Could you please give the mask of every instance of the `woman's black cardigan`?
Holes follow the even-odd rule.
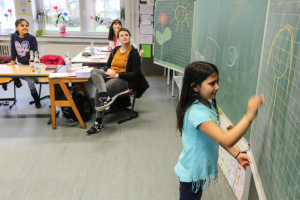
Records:
[[[137,98],[141,97],[141,96],[149,87],[149,85],[147,81],[141,72],[141,65],[139,53],[137,49],[135,49],[132,45],[132,48],[129,54],[125,70],[125,73],[121,73],[119,74],[119,78],[121,78],[127,81],[128,83],[128,87],[131,89],[137,90]],[[106,72],[110,67],[111,69],[111,64],[114,56],[117,51],[120,47],[121,46],[117,46],[117,47],[113,49],[105,66],[104,69]]]

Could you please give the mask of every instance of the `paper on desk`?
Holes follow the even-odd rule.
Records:
[[[82,67],[83,63],[72,63],[71,66],[73,68],[82,68],[83,66]],[[88,67],[86,66],[85,66],[83,67]]]
[[[103,55],[96,55],[92,56],[87,57],[90,59],[94,59],[107,58],[107,56]]]
[[[76,73],[79,72],[84,73],[85,72],[89,72],[93,69],[95,68],[91,67],[86,66],[88,67],[82,69],[81,67],[81,69],[77,69],[76,72]]]
[[[103,52],[99,50],[97,50],[97,55],[103,54],[102,55],[108,54],[106,53],[108,52]]]
[[[107,52],[107,46],[102,46],[104,47],[94,47],[95,50],[99,50],[100,51],[104,50],[105,51],[106,50]],[[85,50],[90,50],[90,47],[86,47]]]
[[[101,50],[107,51],[107,49],[108,51],[107,46],[103,46],[105,47],[95,47],[96,50],[103,51]]]
[[[70,61],[75,62],[83,62],[87,61],[87,62],[92,60],[88,58],[90,57],[86,58],[75,58],[77,57],[71,59],[73,60]]]
[[[49,77],[51,78],[56,77],[76,77],[77,76],[75,72],[71,72],[67,73],[49,73]]]
[[[86,52],[90,53],[90,49],[85,49],[84,52]]]

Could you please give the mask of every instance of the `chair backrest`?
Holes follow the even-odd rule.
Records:
[[[0,55],[0,64],[4,64],[12,62],[11,61],[11,56],[4,55]]]
[[[144,50],[140,50],[139,53],[141,59],[141,63],[143,58],[144,52]]]
[[[49,55],[45,55],[40,58],[40,63],[42,63],[48,65],[65,65],[65,62],[62,56],[58,55],[47,54]]]

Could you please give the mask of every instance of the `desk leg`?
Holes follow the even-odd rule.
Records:
[[[81,91],[83,92],[84,96],[86,96],[87,97],[89,101],[91,106],[93,107],[93,105],[91,101],[88,93],[83,83],[81,82],[79,82],[79,86]]]
[[[54,80],[50,78],[48,78],[49,82],[50,99],[51,109],[52,125],[53,129],[56,129],[56,114],[55,107],[56,109],[55,100],[55,93]]]
[[[167,85],[170,85],[170,69],[168,67],[168,69],[167,72],[168,70],[167,77]]]
[[[171,94],[172,92],[172,97],[174,97],[174,85],[175,79],[174,81],[174,77],[173,75],[172,82],[172,90]]]
[[[73,110],[78,120],[82,127],[82,128],[86,128],[86,126],[85,126],[80,114],[73,100],[73,98],[72,98],[70,93],[65,83],[60,83],[60,85],[65,95]]]

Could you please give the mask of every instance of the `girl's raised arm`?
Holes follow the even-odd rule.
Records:
[[[219,142],[220,145],[226,149],[229,149],[233,147],[241,138],[245,133],[258,111],[258,107],[264,102],[264,96],[262,95],[257,95],[250,98],[248,104],[247,114],[243,117],[235,127],[234,129],[230,130],[225,134],[219,126],[217,125],[212,121],[208,121],[201,124],[198,127],[200,130],[216,141]]]

